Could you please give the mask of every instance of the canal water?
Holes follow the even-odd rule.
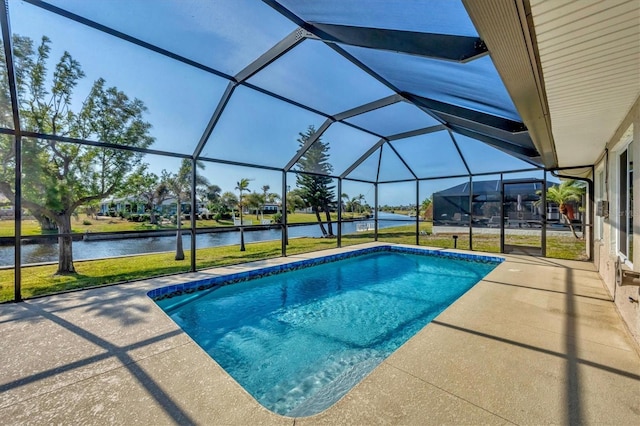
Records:
[[[173,235],[152,237],[105,240],[73,241],[73,248],[74,260],[82,260],[148,253],[175,251],[176,239]],[[56,240],[52,239],[51,243],[22,244],[22,265],[35,263],[54,262],[58,261],[58,245]],[[218,232],[206,234],[198,234],[196,238],[196,248],[232,245],[240,243],[240,232],[231,230],[227,232]],[[245,243],[263,241],[278,240],[282,237],[280,228],[244,232]],[[379,212],[379,229],[401,225],[405,222],[415,222],[415,218],[406,217],[408,216]],[[304,237],[321,237],[321,232],[318,224],[289,227],[289,238]],[[10,266],[14,264],[14,246],[2,246],[0,250],[0,266]],[[356,224],[361,222],[343,222],[342,227],[342,234],[356,233]],[[183,233],[183,243],[185,250],[191,249],[191,236],[187,233]],[[335,222],[333,233],[337,233]]]

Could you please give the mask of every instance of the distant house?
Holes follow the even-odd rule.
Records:
[[[263,206],[263,212],[266,214],[274,214],[280,211],[280,205],[278,204],[272,203],[268,203]]]
[[[102,200],[100,204],[100,210],[98,214],[104,216],[113,216],[121,213],[132,214],[139,214],[148,213],[146,201],[138,199],[134,197],[121,197]],[[154,206],[156,213],[161,215],[168,216],[176,215],[177,207],[176,198],[169,198],[164,200],[161,204]],[[190,200],[183,200],[181,203],[181,210],[183,214],[188,214],[191,210],[191,204]],[[196,204],[197,211],[201,211],[206,205],[198,200]]]
[[[120,198],[114,198],[102,200],[100,204],[100,209],[98,214],[103,216],[116,215],[123,213],[142,214],[145,210],[145,202],[132,197],[122,197]]]

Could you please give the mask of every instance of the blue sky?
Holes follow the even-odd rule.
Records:
[[[143,100],[149,110],[145,118],[153,125],[154,149],[192,154],[227,85],[227,80],[47,12],[18,0],[10,0],[12,31],[38,40],[45,34],[52,40],[50,70],[65,49],[81,63],[87,77],[75,89],[74,106],[78,110],[94,80],[100,77],[130,96]],[[295,26],[260,1],[242,0],[212,2],[136,0],[85,1],[81,0],[53,0],[52,3],[232,75],[236,73],[293,30]],[[325,118],[244,87],[238,87],[203,151],[204,156],[282,168],[296,152],[298,132],[304,132],[309,125],[320,126]],[[252,78],[251,83],[332,114],[390,95],[391,91],[320,42],[306,41]],[[423,175],[451,175],[466,171],[446,131],[393,143],[409,165]],[[336,174],[340,174],[379,138],[336,122],[322,137],[330,145],[330,157]],[[262,185],[269,185],[272,192],[282,192],[282,176],[280,172],[207,163],[204,175],[224,190],[232,190],[240,178],[250,178],[250,190],[261,191]],[[388,121],[389,134],[430,125],[432,120],[404,103],[350,119],[355,124],[379,124],[381,133]],[[473,172],[480,173],[528,166],[476,141],[461,137],[457,140]],[[409,204],[415,202],[415,182],[380,186],[380,204]],[[382,161],[385,177],[398,179],[410,176],[392,150],[385,148]],[[363,194],[369,204],[374,204],[373,185],[344,181],[343,191],[352,196]],[[421,200],[433,192],[460,183],[464,180],[424,181],[420,186]],[[177,170],[180,160],[149,155],[150,169],[159,174],[162,169]],[[354,176],[376,178],[373,159],[354,172]],[[295,178],[289,178],[288,186],[295,187]]]

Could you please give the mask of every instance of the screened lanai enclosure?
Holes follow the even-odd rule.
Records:
[[[2,4],[2,66],[0,166],[0,301],[13,301],[51,293],[375,241],[586,260],[590,257],[591,182],[565,180],[577,170],[558,170],[537,70],[511,67],[505,57],[527,58],[527,46],[491,33],[491,26],[470,12],[475,2],[452,0],[391,1],[287,0],[169,1],[131,0],[10,0]],[[566,189],[564,199],[548,196]]]

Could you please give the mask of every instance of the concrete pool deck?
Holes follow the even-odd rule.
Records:
[[[592,263],[509,255],[498,267],[381,364],[334,406],[315,416],[295,419],[276,415],[261,407],[146,296],[148,290],[174,283],[374,245],[368,244],[339,250],[331,250],[46,297],[15,304],[0,305],[0,414],[1,424],[191,424],[234,425],[261,424],[303,425],[326,424],[638,424],[640,417],[640,357],[638,348],[623,324]]]

